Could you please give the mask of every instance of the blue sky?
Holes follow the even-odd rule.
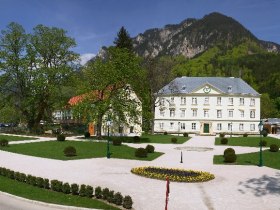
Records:
[[[73,50],[85,56],[88,55],[96,54],[102,46],[108,46],[112,44],[120,27],[124,26],[133,37],[147,29],[154,28],[160,28],[167,24],[176,24],[187,18],[201,18],[205,15],[216,11],[232,17],[238,21],[260,39],[276,42],[280,45],[280,0],[143,0],[139,1],[133,0],[0,0],[0,30],[5,29],[8,24],[13,21],[22,25],[27,32],[31,32],[33,27],[40,24],[62,28],[68,31],[68,35],[76,39],[77,47]]]

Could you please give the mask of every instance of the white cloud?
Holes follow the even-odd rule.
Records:
[[[88,61],[94,57],[96,56],[96,54],[90,53],[84,53],[86,54],[82,54],[80,57],[80,63],[81,65],[85,65],[87,61]]]

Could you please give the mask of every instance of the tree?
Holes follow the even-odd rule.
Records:
[[[71,74],[73,70],[74,61],[79,57],[69,49],[75,46],[75,40],[66,36],[66,31],[54,27],[52,28],[41,25],[36,26],[33,30],[33,34],[26,34],[22,26],[16,23],[12,23],[8,25],[7,30],[3,30],[0,43],[1,74],[1,92],[5,95],[7,100],[14,103],[17,110],[22,116],[30,129],[37,129],[41,120],[47,117],[51,114],[58,97],[61,93],[60,88]]]
[[[131,52],[133,52],[133,50],[132,39],[131,39],[129,34],[127,30],[122,26],[115,39],[114,43],[117,48],[125,48]]]
[[[139,123],[139,115],[141,110],[139,110],[140,101],[136,98],[131,96],[130,91],[131,89],[139,93],[142,81],[143,81],[143,71],[141,68],[139,58],[132,54],[126,49],[111,47],[108,48],[106,60],[98,58],[93,62],[89,63],[83,70],[83,77],[81,85],[81,89],[83,92],[82,99],[74,107],[74,112],[75,114],[83,117],[87,122],[95,122],[97,126],[97,137],[101,137],[102,124],[106,119],[103,117],[110,117],[116,123],[120,125],[130,123],[126,121],[129,117],[130,122]]]
[[[262,120],[264,118],[271,118],[275,117],[275,116],[277,112],[277,111],[273,102],[273,100],[271,100],[269,94],[267,93],[263,93],[261,96],[261,116]]]

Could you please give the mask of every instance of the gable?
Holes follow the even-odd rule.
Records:
[[[217,88],[212,86],[213,85],[205,84],[191,91],[191,93],[200,94],[212,94],[210,95],[214,94],[216,95],[220,94],[223,94],[223,92]]]

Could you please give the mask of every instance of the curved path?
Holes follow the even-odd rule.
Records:
[[[56,179],[67,182],[88,184],[94,186],[108,187],[116,192],[119,191],[124,195],[131,195],[134,202],[134,208],[137,210],[147,210],[164,209],[165,203],[165,190],[166,182],[137,176],[130,173],[131,167],[145,166],[149,165],[181,168],[206,171],[213,173],[216,178],[211,181],[203,183],[176,183],[172,182],[170,185],[170,195],[168,209],[173,210],[197,209],[201,210],[208,209],[224,210],[233,209],[247,210],[248,209],[261,210],[265,209],[276,210],[280,210],[280,171],[266,167],[249,166],[223,165],[213,165],[212,161],[214,154],[222,154],[225,148],[224,146],[214,146],[214,137],[210,136],[196,136],[187,142],[181,145],[154,144],[156,151],[163,151],[165,154],[153,161],[144,161],[100,158],[68,161],[64,161],[33,157],[0,151],[0,166],[33,175],[51,179]],[[236,153],[244,153],[258,151],[258,148],[235,147]],[[194,149],[189,147],[202,147],[213,148],[213,150],[203,151],[185,151]],[[182,147],[183,155],[183,163],[180,163],[180,157],[181,149],[176,147]],[[130,144],[130,146],[136,147],[140,147],[140,145]],[[141,143],[141,147],[146,146]]]

